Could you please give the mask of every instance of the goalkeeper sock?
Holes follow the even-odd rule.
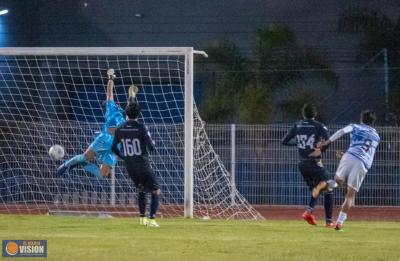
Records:
[[[65,162],[64,165],[69,168],[74,167],[78,164],[82,163],[87,161],[85,156],[84,154],[80,154],[78,155],[77,155]]]
[[[158,209],[159,203],[159,195],[156,193],[152,193],[151,196],[150,214],[150,219],[154,219],[156,217],[156,213]]]
[[[102,177],[100,169],[97,165],[90,163],[85,163],[83,166],[83,167],[85,170],[93,175],[98,178],[101,179]]]
[[[146,201],[146,193],[144,192],[139,192],[138,195],[138,204],[140,215],[140,217],[145,217]]]
[[[326,221],[327,223],[331,223],[333,220],[332,221],[333,209],[333,193],[331,192],[327,192],[324,196],[324,205],[326,217]]]

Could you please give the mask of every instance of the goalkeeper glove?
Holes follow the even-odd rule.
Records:
[[[117,77],[116,76],[114,72],[114,69],[111,68],[107,70],[107,74],[108,80],[113,80]]]

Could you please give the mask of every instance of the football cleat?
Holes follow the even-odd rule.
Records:
[[[148,220],[147,217],[140,217],[140,221],[139,219],[140,225],[142,225],[146,226],[148,224]]]
[[[60,176],[63,176],[67,170],[70,171],[79,166],[79,165],[83,166],[87,164],[86,162],[85,162],[78,164],[73,165],[68,167],[67,165],[66,167],[65,161],[62,165],[61,164],[57,170],[57,174]]]
[[[340,224],[336,224],[335,229],[337,231],[343,231],[343,226]]]
[[[59,166],[57,170],[57,174],[60,176],[63,176],[65,172],[70,168],[66,166],[64,162],[63,164]]]
[[[305,211],[302,216],[305,221],[309,224],[312,225],[317,225],[316,218],[315,216],[308,211]]]
[[[336,227],[336,223],[334,222],[327,222],[325,226],[325,227],[330,228],[335,228]]]
[[[158,223],[157,223],[155,219],[148,219],[147,224],[148,227],[160,227]]]
[[[138,87],[134,84],[132,84],[129,88],[128,92],[129,96],[130,97],[131,97],[135,98],[137,93],[138,93]]]
[[[334,180],[331,179],[327,181],[328,187],[328,189],[333,189],[338,187],[338,183]]]

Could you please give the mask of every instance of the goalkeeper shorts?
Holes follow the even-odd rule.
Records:
[[[101,133],[103,134],[98,135],[92,143],[91,142],[90,148],[95,152],[97,159],[101,162],[99,163],[104,164],[112,168],[114,168],[117,162],[117,158],[116,156],[111,150],[113,140],[113,136],[112,135]]]

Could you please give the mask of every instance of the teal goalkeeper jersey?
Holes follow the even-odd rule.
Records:
[[[114,101],[107,101],[106,104],[105,123],[102,129],[102,133],[107,134],[108,134],[108,128],[114,127],[115,128],[119,125],[125,121],[124,113],[122,109],[117,105],[116,105]]]

